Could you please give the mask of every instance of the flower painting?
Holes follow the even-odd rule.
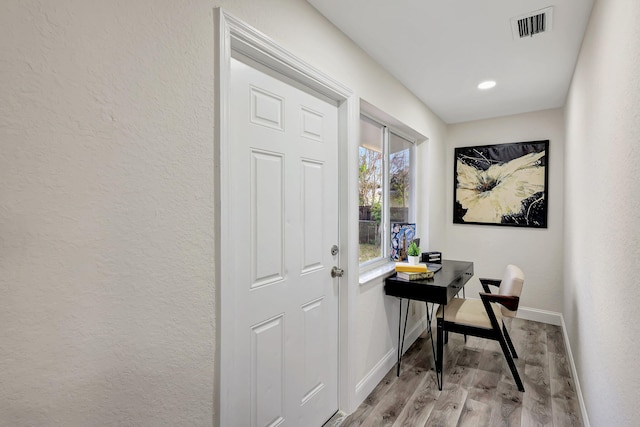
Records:
[[[542,228],[547,228],[547,202],[548,152],[549,140],[539,141],[455,148],[454,197],[454,223],[469,224],[484,224]]]

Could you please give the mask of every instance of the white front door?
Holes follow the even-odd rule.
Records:
[[[232,348],[221,347],[224,373],[230,377],[228,390],[220,390],[226,397],[232,426],[320,426],[338,410],[338,279],[332,279],[330,272],[339,259],[330,249],[339,242],[338,139],[338,110],[336,105],[288,83],[276,74],[231,58],[230,99],[230,149],[228,171],[232,242],[222,242],[222,250],[229,250],[233,265],[222,265],[234,272],[232,283],[221,283],[233,287],[231,302],[222,300],[224,310],[233,309],[232,323],[221,327],[233,329]]]

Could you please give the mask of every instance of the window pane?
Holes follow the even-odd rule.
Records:
[[[412,199],[411,195],[413,190],[411,187],[412,180],[411,165],[412,159],[411,157],[413,145],[410,141],[390,132],[389,143],[389,184],[390,223],[409,223],[413,222],[412,213]]]
[[[383,147],[384,127],[364,117],[361,117],[360,133],[361,137],[359,149],[359,257],[360,263],[379,258],[383,256],[382,247],[382,230],[381,221],[383,213],[382,198],[383,159],[382,155]]]

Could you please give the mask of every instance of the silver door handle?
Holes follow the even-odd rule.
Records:
[[[334,278],[339,277],[337,278],[343,277],[344,273],[344,270],[335,266],[334,265],[331,271],[331,277]]]

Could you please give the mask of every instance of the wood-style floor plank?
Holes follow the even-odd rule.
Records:
[[[443,389],[425,425],[431,427],[435,427],[456,426],[459,419],[462,413],[467,396],[467,390],[461,386],[456,384],[443,386]]]
[[[485,403],[490,405],[496,398],[497,388],[500,381],[500,371],[496,372],[481,370],[477,370],[473,381],[468,390],[468,394],[469,398],[479,402]]]
[[[551,397],[549,372],[545,370],[542,366],[526,364],[523,381],[525,389],[525,393],[523,393],[523,403],[522,426],[551,426],[553,423]]]
[[[425,375],[425,370],[411,366],[401,372],[400,377],[391,386],[385,395],[374,408],[361,425],[363,427],[375,427],[392,426],[405,407],[406,403],[411,397],[422,381]]]
[[[429,370],[426,374],[424,379],[406,404],[398,419],[394,422],[393,427],[407,427],[424,426],[436,403],[441,393],[438,389],[434,370]]]
[[[487,425],[494,426],[520,426],[522,418],[522,397],[523,393],[518,390],[514,382],[500,382],[497,387],[496,398],[492,404],[492,411],[491,422]]]
[[[564,341],[562,333],[560,326],[547,324],[545,325],[547,332],[547,341],[548,351],[554,353],[565,354],[566,352]]]
[[[343,421],[340,427],[359,427],[388,392],[393,383],[397,382],[396,371],[395,367],[390,370],[359,407],[356,411]]]
[[[580,414],[579,404],[575,394],[575,388],[571,379],[551,379],[551,391],[553,422],[554,426],[581,426],[582,422]]]
[[[472,427],[489,425],[491,417],[492,409],[490,404],[476,401],[468,397],[464,403],[464,407],[461,413],[457,426],[467,426]]]
[[[469,336],[466,342],[461,334],[451,334],[444,350],[444,383],[442,392],[437,387],[431,343],[426,332],[408,349],[403,358],[401,376],[396,378],[396,366],[390,371],[355,412],[344,419],[340,427],[380,426],[407,427],[465,426],[582,426],[579,404],[560,327],[519,319],[507,319],[507,327],[519,357],[515,362],[525,387],[525,393],[518,391],[499,344],[493,341]]]

